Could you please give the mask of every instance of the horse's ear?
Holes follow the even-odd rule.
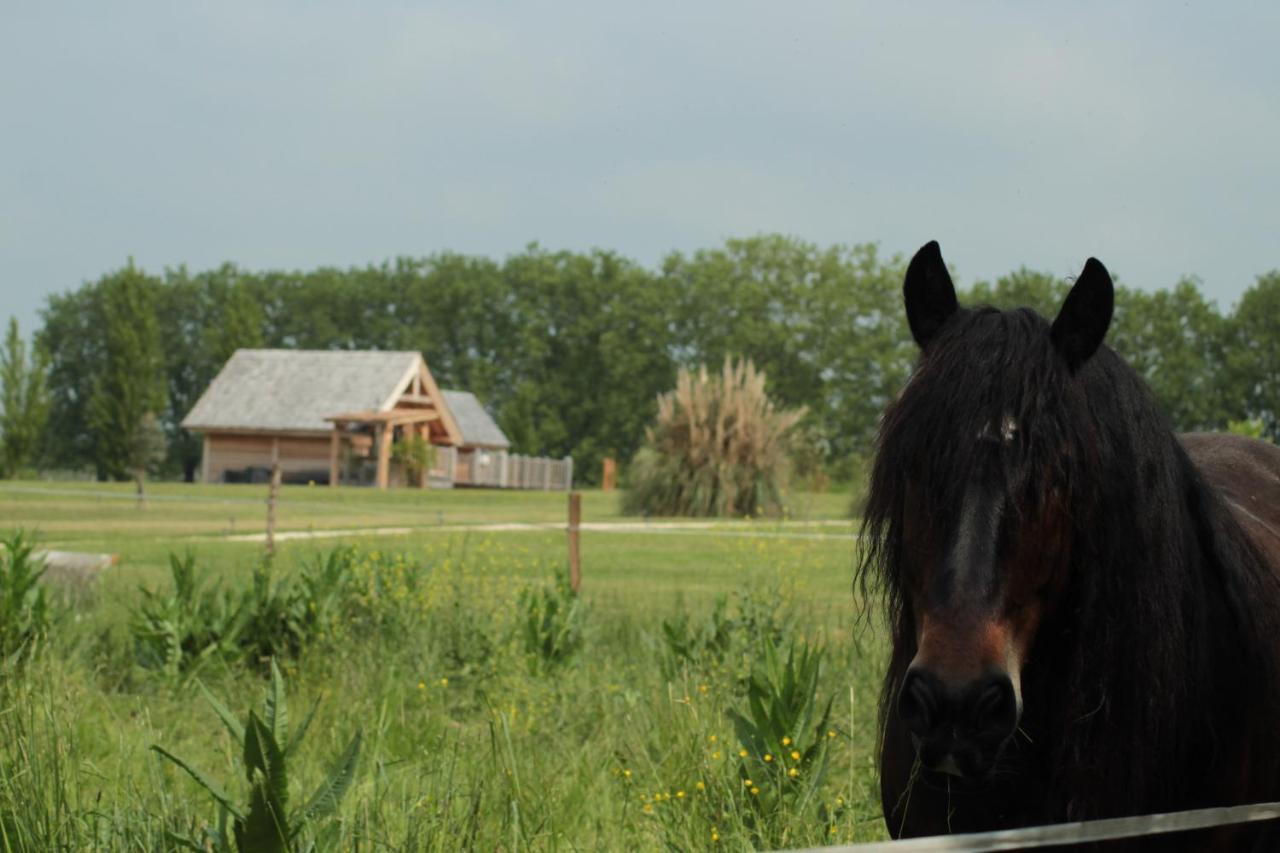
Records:
[[[908,320],[911,332],[920,349],[924,349],[949,317],[957,310],[958,304],[955,289],[936,241],[930,241],[914,255],[907,268],[903,289]]]
[[[1096,351],[1101,344],[1111,322],[1114,305],[1114,290],[1111,278],[1103,264],[1094,258],[1089,258],[1065,300],[1051,328],[1051,340],[1073,372],[1085,363]]]

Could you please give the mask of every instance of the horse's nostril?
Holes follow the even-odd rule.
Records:
[[[900,691],[898,707],[899,715],[910,732],[923,737],[933,729],[938,709],[938,698],[933,679],[918,669],[908,670]]]
[[[1017,702],[1012,683],[1008,676],[1003,674],[994,674],[989,676],[985,684],[980,686],[973,701],[971,717],[976,730],[980,732],[1006,734],[1010,733],[1017,721]]]

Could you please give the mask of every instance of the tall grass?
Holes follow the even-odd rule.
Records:
[[[657,420],[646,431],[646,442],[631,462],[624,512],[666,516],[750,516],[782,513],[789,471],[789,454],[794,428],[804,415],[804,409],[778,410],[766,394],[766,376],[747,359],[735,363],[727,358],[719,375],[713,375],[703,366],[696,372],[680,369],[675,390],[659,396]]]
[[[275,582],[315,607],[307,642],[279,661],[293,709],[317,708],[303,748],[288,755],[288,776],[304,808],[311,790],[345,764],[353,732],[362,731],[360,761],[339,807],[313,835],[319,850],[737,849],[873,839],[882,835],[872,754],[878,646],[861,653],[849,602],[817,603],[791,579],[815,546],[804,540],[726,540],[724,559],[744,565],[742,585],[717,605],[647,608],[605,597],[577,604],[553,582],[557,563],[499,540],[472,540],[408,555],[346,548],[294,566],[279,563]],[[282,685],[245,653],[211,656],[198,675],[225,712],[214,711],[197,683],[142,665],[124,612],[149,600],[134,587],[120,587],[135,597],[113,612],[109,595],[49,639],[27,665],[0,682],[0,851],[62,849],[171,849],[182,839],[217,848],[235,836],[235,822],[185,770],[149,749],[154,743],[220,784],[247,819],[256,780],[244,744],[225,709],[258,706],[264,690],[282,696]],[[255,593],[251,571],[224,582],[234,601]],[[263,705],[259,720],[274,730]]]

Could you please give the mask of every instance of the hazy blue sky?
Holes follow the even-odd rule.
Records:
[[[777,230],[821,243],[878,241],[886,252],[908,252],[935,237],[965,283],[1025,265],[1066,276],[1094,253],[1128,284],[1155,289],[1194,273],[1222,306],[1231,305],[1258,273],[1280,265],[1280,5],[1068,4],[654,3],[163,2],[6,2],[0,16],[0,315],[17,314],[29,330],[47,294],[75,287],[132,257],[151,270],[182,263],[201,269],[229,259],[251,268],[357,264],[448,249],[502,257],[535,240],[550,248],[608,247],[653,266],[667,250],[714,245],[729,237]]]

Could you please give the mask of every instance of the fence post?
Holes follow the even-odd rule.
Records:
[[[267,503],[266,533],[265,548],[268,558],[274,557],[275,543],[274,539],[276,520],[276,509],[281,476],[279,458],[278,439],[273,439],[272,443],[271,466]]]
[[[570,492],[568,505],[569,515],[568,531],[569,571],[570,588],[575,595],[579,593],[581,584],[580,543],[579,527],[581,519],[581,494],[576,492]]]
[[[565,491],[571,491],[573,479],[573,458],[570,456],[566,456],[563,461],[562,469],[564,476],[564,487]]]

